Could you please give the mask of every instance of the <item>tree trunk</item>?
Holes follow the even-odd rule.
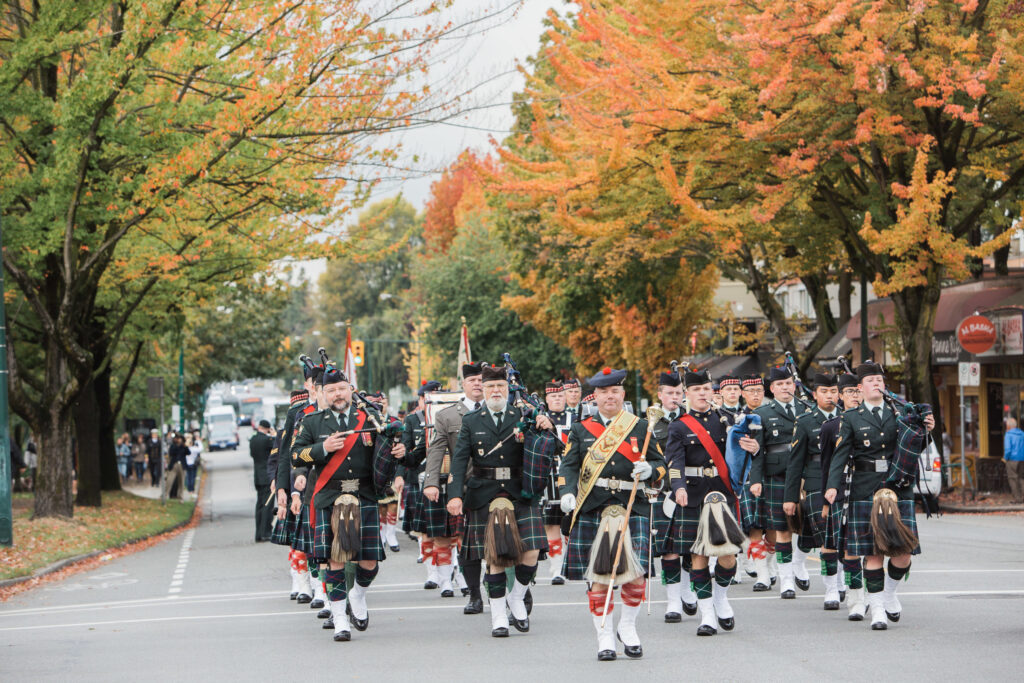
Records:
[[[839,316],[836,322],[839,327],[846,325],[852,317],[852,295],[853,291],[852,282],[852,273],[844,269],[840,271],[838,281],[839,289],[838,293],[839,307]]]
[[[904,359],[904,380],[907,391],[907,397],[910,401],[936,404],[936,394],[932,380],[931,361],[932,341],[939,298],[941,294],[941,282],[937,268],[928,274],[929,285],[911,288],[893,293],[892,298],[895,306],[896,322],[905,354]]]
[[[101,483],[101,490],[106,491],[116,491],[121,490],[121,480],[118,468],[115,441],[116,415],[113,414],[111,399],[111,372],[109,367],[99,374],[94,381],[94,389],[99,428],[98,442]]]
[[[38,440],[38,466],[36,475],[33,517],[73,517],[72,478],[73,465],[72,430],[73,420],[70,406],[61,407],[52,404],[47,414],[47,424],[37,426],[33,424]]]
[[[74,406],[75,433],[78,450],[78,480],[76,504],[84,506],[102,506],[101,486],[100,445],[100,416],[97,408],[94,382],[90,381],[84,385]]]

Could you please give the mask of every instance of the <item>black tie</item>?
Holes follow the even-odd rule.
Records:
[[[882,420],[882,411],[881,406],[872,408],[872,412],[879,424],[881,424]]]
[[[479,410],[479,409],[481,405],[479,401],[478,401],[474,403],[474,410]]]
[[[339,413],[338,417],[338,421],[340,426],[340,431],[346,431],[347,422],[345,413]]]
[[[502,413],[498,412],[494,412],[493,415],[496,422],[496,427],[499,431],[501,429],[502,415]]]
[[[794,414],[793,409],[791,404],[787,404],[786,407],[787,416],[788,416],[790,420],[794,420]]]
[[[671,412],[668,417],[668,421],[671,422],[675,420],[677,416],[676,412]]]

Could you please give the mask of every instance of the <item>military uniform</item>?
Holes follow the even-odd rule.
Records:
[[[274,439],[269,435],[258,431],[250,438],[250,456],[253,460],[254,472],[254,484],[257,494],[254,512],[255,518],[255,541],[260,542],[270,540],[273,509],[268,502],[271,492],[270,482],[267,470],[267,464],[274,449]]]
[[[308,394],[305,390],[292,392],[291,401],[283,429],[279,435],[275,480],[275,488],[286,493],[286,518],[276,520],[271,536],[271,542],[289,547],[289,569],[292,580],[291,599],[297,599],[301,593],[308,598],[313,595],[313,586],[309,572],[305,553],[293,547],[298,519],[291,511],[288,504],[293,485],[293,478],[290,454],[290,447],[297,416],[308,404]]]

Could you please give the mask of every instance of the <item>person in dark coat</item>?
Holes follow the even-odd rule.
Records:
[[[254,472],[254,484],[257,494],[255,509],[255,542],[262,542],[270,540],[273,507],[269,505],[271,492],[267,464],[274,446],[274,432],[269,421],[264,419],[259,421],[256,432],[250,439],[250,456],[253,460]]]

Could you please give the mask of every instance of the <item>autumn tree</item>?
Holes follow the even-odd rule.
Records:
[[[76,398],[106,369],[130,322],[157,288],[186,281],[198,262],[214,280],[237,281],[265,268],[271,260],[302,251],[306,238],[321,226],[330,225],[365,198],[378,171],[395,160],[395,150],[378,143],[379,135],[442,114],[449,106],[418,77],[428,68],[431,46],[457,29],[438,13],[447,3],[395,0],[370,6],[356,0],[299,3],[271,0],[213,2],[170,0],[135,3],[88,0],[72,3],[11,0],[0,17],[0,196],[6,245],[3,256],[13,309],[25,317],[11,326],[12,342],[8,347],[12,407],[38,435],[40,452],[35,501],[36,516],[71,516],[72,430]],[[19,351],[34,343],[36,350],[26,357]]]

